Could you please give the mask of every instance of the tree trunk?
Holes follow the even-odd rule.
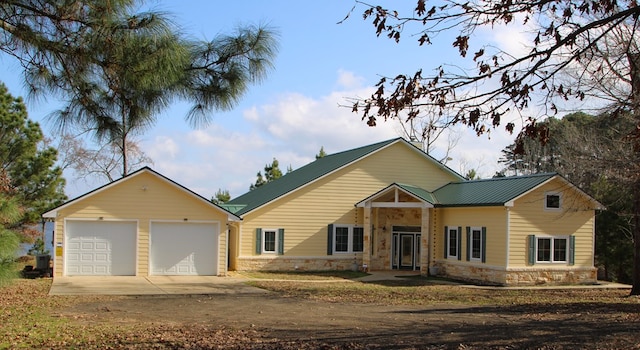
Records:
[[[126,135],[127,134],[123,133],[121,142],[122,142],[121,146],[122,154],[122,161],[123,171],[122,176],[124,177],[128,175],[128,171],[127,144]]]
[[[640,180],[636,180],[633,185],[632,192],[633,190],[633,244],[634,248],[633,269],[633,285],[630,295],[640,295]]]
[[[640,159],[640,122],[640,53],[628,53],[627,58],[629,62],[631,81],[631,105],[636,124],[638,125],[632,136],[634,137],[634,156],[631,163],[632,184],[633,206],[633,242],[634,248],[632,285],[631,295],[640,295],[640,173],[635,169]]]

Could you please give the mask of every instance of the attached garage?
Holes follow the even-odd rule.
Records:
[[[136,253],[137,221],[88,221],[68,220],[65,225],[66,255],[65,264],[66,268],[65,275],[69,276],[80,275],[123,276],[136,275]]]
[[[229,221],[241,221],[239,217],[149,168],[145,167],[122,178],[65,203],[43,214],[44,219],[55,221],[53,269],[54,277],[61,276],[132,276],[166,275],[177,276],[221,276],[227,273],[227,229]]]
[[[152,222],[150,229],[150,275],[217,275],[218,267],[219,223],[164,222]]]

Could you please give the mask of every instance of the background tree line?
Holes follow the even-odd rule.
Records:
[[[506,167],[495,176],[522,175],[550,172],[557,172],[591,195],[607,208],[597,213],[596,220],[596,240],[595,244],[596,264],[604,274],[604,279],[627,283],[632,283],[633,259],[633,205],[631,189],[638,165],[630,163],[633,151],[633,140],[627,132],[634,126],[634,118],[628,113],[621,113],[613,117],[608,114],[594,116],[580,112],[567,115],[560,119],[550,118],[543,122],[543,126],[548,129],[550,139],[543,145],[539,141],[524,136],[503,150],[500,161]],[[514,152],[518,142],[522,148],[522,152]]]

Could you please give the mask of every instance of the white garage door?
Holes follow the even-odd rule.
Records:
[[[135,275],[137,223],[126,221],[70,221],[66,222],[65,274],[69,276],[78,275]]]
[[[151,275],[217,275],[219,225],[216,223],[152,222],[150,232],[151,238],[150,247]]]

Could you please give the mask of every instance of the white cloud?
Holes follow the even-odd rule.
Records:
[[[283,94],[275,97],[271,103],[251,107],[235,113],[233,123],[215,124],[203,130],[174,131],[171,135],[156,135],[152,142],[144,144],[144,150],[155,160],[154,169],[206,198],[212,197],[219,188],[229,190],[233,198],[247,192],[257,173],[275,157],[279,161],[281,170],[285,173],[288,166],[296,169],[314,160],[321,147],[329,154],[401,136],[397,121],[380,121],[376,127],[368,127],[359,114],[352,113],[350,108],[340,106],[347,104],[347,97],[371,95],[370,88],[356,88],[342,89],[317,98],[295,93]],[[462,171],[474,168],[484,177],[491,177],[496,171],[495,164],[501,149],[511,142],[506,132],[496,131],[489,140],[486,136],[478,137],[463,126],[459,126],[464,135],[451,155],[453,159],[448,165],[454,170]],[[348,81],[356,81],[360,79],[348,72],[339,72],[338,80],[351,76]]]
[[[144,152],[154,160],[159,159],[175,159],[180,151],[180,146],[172,137],[164,135],[160,135],[155,137],[151,143],[150,147],[145,147]]]
[[[365,80],[364,78],[356,75],[352,72],[340,69],[338,72],[338,78],[337,83],[339,88],[344,90],[357,89],[364,85]]]

